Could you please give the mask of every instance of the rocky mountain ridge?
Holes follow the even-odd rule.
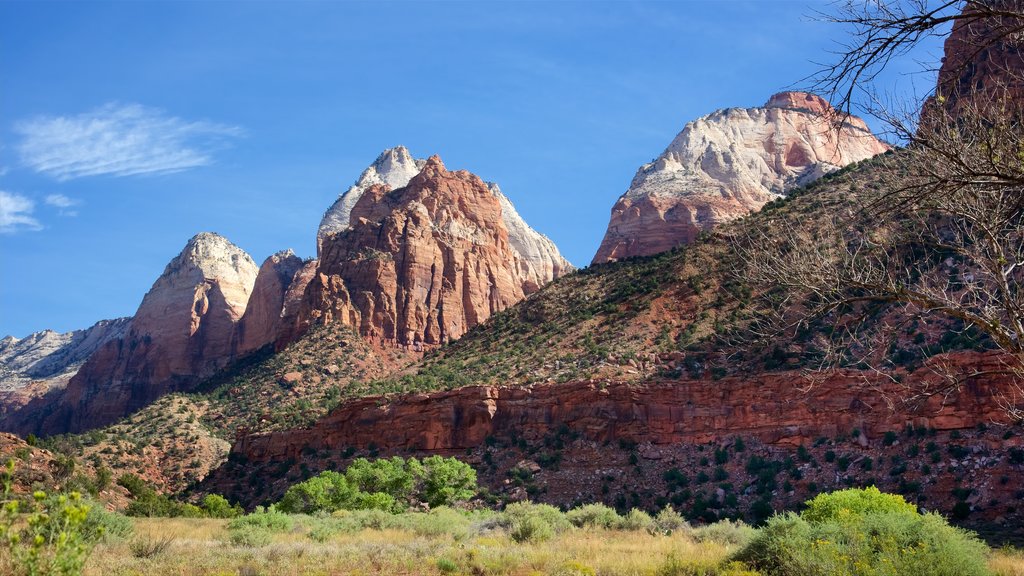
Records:
[[[718,111],[688,123],[659,157],[638,170],[628,190],[613,207],[610,223],[593,262],[598,263],[629,257],[655,254],[693,241],[699,233],[758,209],[766,203],[839,168],[886,151],[889,147],[873,135],[860,118],[848,117],[839,127],[834,124],[838,117],[830,105],[820,97],[802,92],[784,92],[774,95],[760,108],[731,108]]]
[[[347,216],[348,228],[321,236],[320,263],[305,293],[299,315],[299,333],[311,324],[339,322],[354,328],[363,336],[418,349],[442,344],[458,337],[494,313],[508,307],[571,267],[548,240],[527,226],[496,187],[465,171],[448,171],[438,156],[431,156],[407,185],[394,189],[386,183],[355,189],[359,195]],[[408,157],[405,149],[394,149],[382,155],[384,166],[411,166],[391,159]],[[373,170],[375,179],[382,171]],[[393,175],[383,169],[385,178]]]

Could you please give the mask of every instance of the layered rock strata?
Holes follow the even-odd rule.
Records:
[[[496,187],[487,185],[479,177],[464,171],[448,171],[436,155],[427,160],[420,171],[405,186],[395,189],[385,182],[358,189],[358,198],[351,206],[344,230],[322,234],[318,267],[305,292],[299,314],[297,332],[314,322],[339,322],[356,328],[363,336],[416,348],[441,344],[455,338],[571,268],[548,241],[527,226]],[[409,165],[389,161],[391,150],[383,156],[389,165]],[[380,178],[381,171],[373,170],[374,178]],[[401,148],[400,159],[408,154]]]
[[[764,204],[841,167],[886,151],[888,146],[873,136],[863,121],[850,116],[839,126],[835,125],[838,117],[830,105],[820,97],[802,92],[784,92],[772,96],[762,108],[727,108],[690,122],[657,159],[640,167],[627,191],[613,207],[607,231],[593,262],[598,263],[629,257],[655,254],[692,241],[703,231],[761,208]]]
[[[126,334],[105,344],[93,353],[59,396],[42,398],[7,416],[2,424],[3,428],[21,433],[49,434],[78,431],[110,423],[144,406],[168,392],[186,390],[228,364],[232,358],[232,346],[237,323],[243,315],[259,269],[250,257],[223,237],[209,233],[201,233],[190,240],[181,253],[170,262],[141,303]]]
[[[665,381],[641,385],[591,381],[515,388],[471,387],[436,393],[360,399],[344,404],[310,429],[241,436],[232,449],[237,458],[248,463],[281,462],[297,459],[303,453],[373,448],[394,452],[417,451],[455,453],[481,446],[489,438],[520,438],[537,443],[560,428],[589,441],[660,445],[711,443],[738,435],[768,444],[793,447],[856,430],[877,441],[887,432],[900,432],[908,425],[941,431],[958,430],[1007,420],[1007,414],[997,400],[1013,390],[1013,383],[995,376],[978,378],[948,396],[934,394],[914,403],[900,402],[909,396],[906,386],[856,371],[839,371],[813,381],[799,372],[768,373],[746,378],[730,377],[717,381]],[[967,353],[953,360],[979,370],[1002,366],[996,355]],[[907,381],[936,383],[938,376],[927,366],[908,376]]]

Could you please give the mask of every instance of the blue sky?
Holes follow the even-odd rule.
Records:
[[[384,148],[404,143],[418,158],[439,153],[449,168],[467,169],[500,185],[530,225],[549,236],[575,265],[586,265],[596,251],[616,198],[625,191],[637,167],[658,155],[686,122],[719,108],[762,105],[773,92],[799,85],[842,37],[842,29],[807,17],[829,6],[822,2],[630,2],[515,3],[401,2],[245,2],[0,3],[0,335],[83,328],[100,319],[131,315],[166,264],[197,231],[218,231],[251,254],[258,264],[277,249],[292,248],[301,256],[314,255],[316,229],[323,212]],[[934,82],[930,73],[907,75],[942,55],[937,39],[889,68],[881,84],[922,91]]]

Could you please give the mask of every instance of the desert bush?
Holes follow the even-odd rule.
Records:
[[[914,505],[906,502],[902,496],[881,492],[874,486],[861,489],[855,488],[820,494],[806,503],[807,509],[801,513],[801,517],[805,520],[812,523],[843,519],[851,515],[862,515],[874,513],[889,512],[916,515],[918,511]]]
[[[230,531],[229,539],[233,545],[241,547],[257,548],[265,546],[271,542],[272,536],[272,531],[257,526],[249,525],[245,525]]]
[[[652,534],[662,534],[669,535],[687,526],[686,522],[682,515],[677,512],[670,506],[665,506],[654,519],[652,526]]]
[[[745,546],[756,536],[757,530],[741,521],[721,520],[714,523],[696,528],[691,531],[691,535],[697,542],[713,542],[726,545],[732,545]]]
[[[410,513],[400,516],[400,522],[402,527],[413,532],[418,536],[433,537],[451,536],[454,540],[461,540],[468,536],[470,527],[470,520],[465,515],[446,507],[440,507],[425,513]]]
[[[289,515],[275,509],[265,509],[258,507],[254,512],[231,520],[228,525],[229,530],[242,530],[248,528],[254,528],[268,531],[269,532],[283,532],[292,530],[294,526],[294,519]]]
[[[649,514],[637,508],[633,508],[624,516],[621,519],[616,527],[623,530],[636,531],[643,530],[652,531],[654,524],[654,520]]]
[[[790,513],[773,517],[751,542],[735,555],[734,559],[771,576],[792,576],[808,574],[980,576],[989,574],[986,564],[987,547],[972,534],[950,526],[937,514],[919,514],[899,498],[870,489],[856,495],[857,490],[847,490],[820,496],[808,503],[808,509],[799,515]]]
[[[34,492],[32,504],[23,508],[22,503],[12,497],[10,480],[13,476],[13,465],[9,465],[4,479],[3,504],[0,508],[0,573],[16,576],[34,576],[41,575],[70,576],[80,574],[94,544],[83,533],[82,528],[90,508],[82,502],[78,492],[49,499],[44,492]]]
[[[609,529],[615,527],[621,519],[617,512],[612,508],[598,503],[579,506],[571,510],[566,513],[566,518],[575,526],[581,528],[600,528]]]
[[[151,538],[146,537],[134,540],[128,544],[133,557],[138,558],[152,558],[161,554],[167,550],[173,543],[175,539],[173,537]]]
[[[509,535],[515,542],[539,542],[547,540],[568,529],[572,526],[561,511],[550,505],[525,502],[518,502],[507,506],[503,516],[503,523],[509,531]]]

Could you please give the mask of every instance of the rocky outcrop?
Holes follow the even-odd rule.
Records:
[[[131,322],[131,327],[123,337],[108,342],[93,353],[59,396],[40,399],[7,416],[0,425],[7,430],[48,434],[77,431],[110,423],[171,391],[186,390],[228,364],[232,358],[232,343],[237,323],[244,313],[258,270],[251,257],[223,237],[203,232],[191,239],[180,254],[172,260],[144,298]]]
[[[416,348],[437,345],[458,337],[493,314],[508,307],[570,267],[547,240],[527,227],[496,188],[487,186],[479,177],[464,171],[448,171],[436,155],[427,160],[421,171],[404,186],[394,190],[387,183],[361,188],[348,216],[348,228],[322,236],[319,265],[305,292],[299,315],[297,332],[314,322],[339,322],[357,329],[364,337]]]
[[[948,397],[936,394],[912,403],[901,403],[908,395],[908,388],[891,380],[853,371],[840,371],[810,380],[801,372],[766,373],[750,377],[730,377],[715,381],[669,381],[638,384],[591,381],[515,388],[471,387],[438,393],[366,398],[343,404],[311,429],[243,436],[233,446],[233,452],[247,463],[282,462],[298,458],[303,453],[372,447],[391,452],[420,451],[451,453],[479,447],[489,438],[520,438],[537,443],[559,428],[591,441],[660,445],[713,443],[736,435],[768,444],[794,447],[857,429],[875,442],[887,432],[900,432],[908,425],[944,431],[967,429],[1009,418],[997,399],[1012,391],[1013,382],[995,377],[976,378]],[[951,360],[980,369],[1002,366],[997,356],[970,353]],[[926,366],[904,380],[933,383],[939,377]],[[895,400],[895,410],[886,402]]]
[[[8,335],[0,341],[0,392],[12,391],[33,381],[73,375],[89,356],[108,341],[118,338],[124,334],[131,322],[127,317],[113,320],[103,320],[86,329],[63,333],[47,330],[35,333],[20,339]]]
[[[284,320],[286,297],[294,279],[303,266],[303,261],[290,250],[285,250],[268,257],[260,267],[255,283],[244,314],[238,324],[233,351],[233,357],[240,357],[276,342],[282,330]]]
[[[1022,9],[1019,0],[988,0],[983,3],[966,3],[960,19],[956,20],[944,46],[944,56],[938,76],[936,94],[942,108],[955,116],[962,111],[963,106],[972,103],[983,108],[993,105],[1003,108],[1010,102],[1016,102],[1015,110],[1019,112],[1024,94],[1024,44],[1019,31],[1024,24],[1020,18],[986,15],[982,4],[998,11],[1010,10],[1020,14]],[[926,111],[936,102],[932,99],[926,107]]]
[[[386,150],[362,173],[357,181],[331,205],[322,218],[317,235],[317,250],[319,255],[324,240],[327,236],[349,229],[351,211],[362,195],[372,185],[386,185],[393,189],[404,187],[425,166],[426,160],[414,159],[403,145]]]
[[[19,408],[33,400],[52,392],[62,390],[89,356],[108,342],[122,337],[130,325],[130,318],[100,321],[88,329],[62,333],[46,330],[32,334],[22,339],[9,336],[0,341],[0,413],[5,413]]]
[[[693,241],[700,232],[758,209],[766,203],[841,167],[888,150],[888,146],[872,135],[863,121],[855,117],[846,118],[841,127],[834,126],[837,118],[830,104],[815,95],[798,92],[785,92],[772,96],[762,108],[732,108],[719,111],[689,123],[658,158],[638,170],[629,189],[615,204],[606,234],[594,259],[598,263],[629,257],[654,254]]]
[[[323,216],[317,235],[318,255],[321,251],[325,237],[349,229],[354,223],[351,218],[353,208],[369,187],[376,185],[386,185],[393,190],[406,186],[424,167],[427,160],[413,158],[403,145],[385,151],[362,174],[355,184],[339,197]],[[560,255],[553,242],[545,236],[534,230],[522,219],[510,201],[495,183],[487,182],[487,186],[498,200],[501,206],[501,217],[508,232],[509,240],[521,275],[528,283],[525,290],[530,294],[544,284],[572,270],[572,265]]]

